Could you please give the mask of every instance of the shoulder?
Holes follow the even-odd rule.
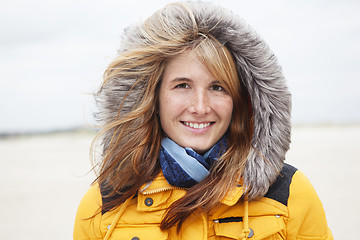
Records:
[[[300,239],[309,239],[311,236],[311,239],[324,239],[328,240],[333,239],[331,231],[328,227],[325,212],[322,203],[317,194],[314,188],[308,179],[301,171],[298,171],[294,174],[292,183],[290,187],[290,194],[288,208],[289,215],[288,226],[288,234],[295,236]]]
[[[324,208],[313,186],[305,174],[291,165],[285,164],[278,177],[275,183],[270,187],[268,193],[264,196],[281,203],[287,207],[288,215],[287,230],[288,237],[296,236],[297,239],[333,239],[327,224]]]
[[[290,193],[290,186],[292,182],[294,174],[298,171],[297,170],[296,168],[288,164],[284,164],[284,165],[280,173],[280,174],[276,180],[271,186],[268,191],[265,197],[272,199],[281,203],[287,206]]]
[[[289,210],[293,210],[294,208],[303,209],[311,208],[315,207],[322,208],[320,200],[314,188],[304,173],[292,166],[285,163],[276,181],[272,184],[267,193],[265,197],[269,198],[281,203],[286,206],[287,206]]]
[[[321,201],[317,194],[315,189],[309,180],[304,173],[298,170],[292,177],[292,181],[289,188],[289,195],[288,202],[289,216],[291,217],[295,215],[298,217],[303,215],[309,217],[313,214],[315,218],[317,215],[319,220],[322,216],[325,220],[325,215]]]
[[[98,183],[94,183],[88,190],[81,200],[78,210],[78,214],[80,214],[84,217],[90,217],[92,216],[101,208],[102,204],[102,199],[100,189]]]
[[[267,193],[264,197],[270,198],[283,204],[288,207],[290,199],[294,199],[294,198],[298,199],[307,200],[311,203],[313,199],[318,198],[315,190],[310,182],[303,172],[292,166],[288,164],[284,164],[284,165],[276,181],[272,184]]]
[[[325,212],[322,203],[317,194],[313,186],[305,174],[291,165],[285,164],[279,176],[274,184],[269,188],[269,192],[265,195],[287,206],[288,213],[287,230],[288,237],[295,236],[299,239],[333,239],[331,232],[328,227]]]
[[[82,199],[80,203],[76,214],[74,227],[73,238],[74,239],[102,238],[101,232],[99,231],[99,227],[95,227],[100,225],[102,216],[101,213],[101,209],[102,201],[99,186],[97,183],[94,183],[88,190]]]

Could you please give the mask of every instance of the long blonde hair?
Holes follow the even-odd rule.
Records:
[[[200,27],[189,5],[185,4],[172,4],[157,12],[143,23],[136,33],[127,37],[132,39],[120,51],[119,55],[109,66],[104,75],[104,81],[98,93],[99,99],[99,104],[105,104],[109,111],[116,106],[117,114],[112,116],[104,125],[94,141],[102,139],[103,156],[99,164],[99,172],[97,180],[101,186],[104,202],[102,208],[106,211],[113,209],[121,204],[128,198],[136,194],[141,185],[154,179],[161,171],[158,159],[161,139],[163,135],[157,114],[159,90],[162,75],[167,59],[189,50],[193,51],[214,77],[223,83],[226,91],[230,94],[233,100],[233,116],[227,133],[228,149],[210,170],[210,175],[200,183],[189,189],[185,196],[172,204],[168,209],[161,224],[161,229],[167,229],[177,224],[179,230],[186,218],[202,205],[203,211],[208,211],[216,205],[235,184],[243,172],[251,144],[251,114],[249,110],[248,93],[239,78],[233,57],[225,45],[219,42],[211,33],[211,25],[206,29]],[[101,100],[105,89],[113,87],[115,83],[118,87],[119,96],[107,96],[107,100]]]

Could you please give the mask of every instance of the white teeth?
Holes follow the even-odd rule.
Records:
[[[184,122],[184,124],[191,127],[192,128],[198,129],[202,129],[207,127],[211,124],[209,123],[199,123],[201,124],[196,123],[192,123]]]

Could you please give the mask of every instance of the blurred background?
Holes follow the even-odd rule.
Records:
[[[130,1],[58,0],[46,1],[0,0],[0,154],[1,171],[0,180],[0,210],[2,214],[0,239],[71,239],[73,221],[79,201],[94,178],[89,159],[90,144],[94,135],[92,113],[95,109],[92,94],[98,89],[104,70],[116,54],[124,27],[141,21],[166,4],[175,1],[156,1],[134,0]],[[246,1],[240,0],[212,0],[238,14],[256,30],[268,44],[278,58],[293,96],[293,132],[291,149],[286,159],[303,171],[311,180],[323,202],[335,239],[357,239],[357,235],[350,232],[360,223],[357,217],[360,213],[358,201],[360,194],[353,190],[358,188],[356,176],[359,167],[360,119],[360,85],[358,73],[360,66],[360,2],[353,0],[336,1],[332,0],[273,1],[259,0]]]

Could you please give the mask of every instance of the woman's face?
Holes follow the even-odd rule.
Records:
[[[209,149],[223,136],[227,130],[231,120],[233,105],[232,97],[222,88],[222,84],[216,79],[212,77],[204,65],[199,62],[190,50],[169,60],[165,66],[163,77],[160,88],[159,101],[159,110],[161,126],[166,135],[182,147],[189,147],[201,154],[206,152]]]

